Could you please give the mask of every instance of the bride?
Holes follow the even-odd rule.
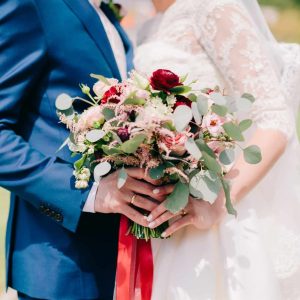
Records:
[[[258,145],[262,150],[263,160],[259,165],[248,165],[242,158],[238,159],[228,175],[232,183],[232,194],[238,214],[237,219],[224,213],[224,198],[221,193],[213,204],[191,198],[185,215],[171,225],[164,236],[174,233],[170,240],[153,240],[153,248],[155,268],[152,300],[206,300],[210,299],[225,300],[255,300],[300,299],[300,171],[299,158],[300,152],[295,133],[295,113],[299,99],[299,60],[300,52],[296,45],[279,45],[273,38],[263,18],[256,0],[152,0],[159,13],[143,29],[148,31],[146,37],[137,50],[135,60],[136,68],[148,74],[159,68],[169,69],[180,75],[188,74],[190,81],[196,79],[198,88],[221,86],[230,94],[234,93],[240,95],[246,92],[254,95],[257,99],[252,114],[257,127],[249,139],[249,143]],[[148,221],[150,227],[156,227],[161,223],[174,217],[161,206],[152,212]]]

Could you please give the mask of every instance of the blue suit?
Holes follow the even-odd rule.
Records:
[[[74,189],[72,159],[67,148],[55,153],[68,134],[64,126],[58,123],[55,106],[55,99],[60,93],[65,92],[73,96],[80,95],[79,83],[93,84],[94,80],[89,77],[90,72],[121,79],[107,36],[98,16],[87,0],[0,0],[0,185],[12,192],[11,205],[7,234],[6,252],[7,256],[8,284],[19,291],[34,298],[49,299],[79,299],[112,298],[115,276],[119,219],[117,215],[91,214],[82,213],[82,209],[88,196],[89,189],[82,191]],[[103,9],[118,30],[123,40],[127,56],[128,70],[132,66],[132,47],[126,35],[106,5],[103,5]],[[81,111],[86,107],[80,103],[76,108]]]

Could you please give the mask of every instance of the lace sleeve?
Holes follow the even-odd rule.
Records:
[[[240,94],[247,92],[252,94],[256,97],[256,101],[253,107],[252,116],[258,127],[266,129],[273,129],[282,131],[288,138],[293,127],[291,123],[290,111],[281,87],[280,81],[264,46],[253,25],[246,11],[239,4],[232,0],[204,1],[201,5],[208,4],[198,14],[196,18],[195,24],[197,24],[196,31],[200,42],[221,72],[233,92]],[[206,11],[206,16],[202,16],[204,11]]]

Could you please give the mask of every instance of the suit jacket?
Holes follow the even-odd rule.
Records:
[[[57,150],[68,134],[64,126],[58,123],[55,105],[55,99],[60,93],[65,92],[73,96],[80,95],[79,83],[94,84],[89,73],[95,73],[120,79],[118,68],[105,31],[94,8],[85,0],[0,0],[0,185],[11,191],[11,206],[7,230],[6,256],[7,260],[8,284],[19,291],[32,297],[46,299],[75,299],[112,298],[115,276],[119,219],[117,215],[87,214],[81,212],[90,190],[81,191],[74,188],[73,161],[67,148],[57,153]],[[132,62],[132,47],[126,35],[105,4],[102,8],[118,30],[124,42],[129,70]],[[84,104],[79,104],[76,108],[81,111],[85,108]]]

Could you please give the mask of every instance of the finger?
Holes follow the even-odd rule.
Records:
[[[148,227],[148,223],[143,215],[133,208],[128,205],[124,205],[122,208],[121,213],[123,214],[130,219],[136,223],[143,226]]]
[[[132,177],[136,179],[143,180],[144,180],[154,185],[160,185],[162,182],[163,181],[159,179],[157,180],[151,178],[148,173],[144,168],[130,168],[126,169],[127,174]]]
[[[164,202],[162,203],[153,210],[152,210],[150,214],[147,218],[147,221],[150,222],[154,221],[155,220],[160,216],[166,212],[167,210],[165,206],[165,203]]]
[[[158,204],[149,199],[146,198],[139,195],[133,194],[134,195],[130,197],[129,194],[127,194],[123,197],[125,197],[125,201],[130,203],[135,206],[146,210],[150,212],[151,211],[155,209],[158,205]]]
[[[186,215],[181,218],[173,223],[165,232],[163,232],[161,236],[164,238],[166,238],[173,234],[177,231],[183,228],[184,227],[192,224],[193,217],[190,215]]]
[[[157,227],[173,218],[175,215],[172,213],[168,211],[166,212],[160,216],[155,220],[150,223],[149,223],[148,227],[152,229]]]
[[[161,202],[161,201],[165,200],[164,195],[161,191],[160,188],[158,188],[148,183],[137,180],[133,178],[128,178],[125,188],[129,190],[136,194],[140,194],[149,196],[154,199]]]

